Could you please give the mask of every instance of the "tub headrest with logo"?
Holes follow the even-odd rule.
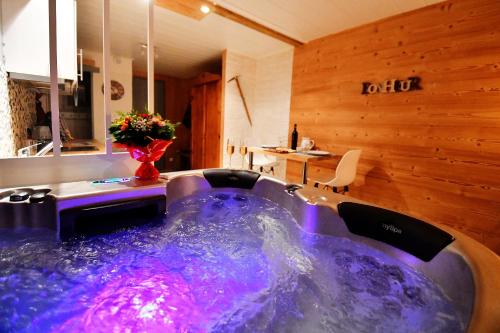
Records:
[[[422,260],[427,262],[432,260],[437,254],[454,240],[453,236],[442,230],[432,225],[418,219],[385,209],[368,205],[350,202],[343,202],[337,205],[339,214],[342,217],[350,232],[384,242],[405,251]]]

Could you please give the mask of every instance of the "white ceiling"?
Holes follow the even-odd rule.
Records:
[[[155,7],[155,38],[158,56],[155,62],[156,72],[173,76],[187,78],[214,67],[225,48],[251,57],[257,58],[291,48],[289,45],[214,14],[208,15],[205,19],[198,21],[167,10],[160,7]],[[259,0],[221,0],[216,3],[296,39],[306,42],[323,36],[441,1],[440,0]],[[134,68],[145,70],[146,57],[141,51],[140,44],[146,42],[147,0],[111,0],[111,48],[114,55],[134,58]],[[102,51],[102,0],[78,0],[78,47],[95,51]]]
[[[305,42],[384,18],[443,1],[444,0],[219,0],[217,3],[246,17],[250,18],[300,41]]]

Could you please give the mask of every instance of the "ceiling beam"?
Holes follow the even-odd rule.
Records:
[[[291,45],[294,46],[300,46],[304,44],[299,41],[277,31],[267,27],[264,25],[252,20],[232,11],[221,6],[216,4],[212,4],[211,9],[214,13],[228,19],[269,36]]]
[[[195,19],[200,20],[210,13],[213,13],[257,31],[273,38],[294,46],[300,46],[304,44],[302,41],[297,40],[257,22],[247,18],[239,14],[210,1],[200,0],[155,0],[155,4],[159,6],[178,13]],[[211,11],[207,14],[200,11],[201,6],[207,6]]]
[[[206,17],[205,13],[201,12],[200,7],[203,5],[207,5],[207,2],[203,0],[155,0],[155,5],[159,6],[177,13],[197,20],[201,20]]]

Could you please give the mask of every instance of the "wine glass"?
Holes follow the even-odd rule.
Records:
[[[230,139],[228,139],[227,142],[227,153],[229,156],[229,168],[231,168],[231,163],[232,155],[234,154],[235,148],[233,141]]]
[[[242,157],[242,169],[246,168],[245,167],[245,157],[248,151],[248,149],[245,143],[245,140],[241,140],[240,143],[239,151]]]

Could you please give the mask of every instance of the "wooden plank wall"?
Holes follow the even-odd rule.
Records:
[[[363,149],[357,178],[350,195],[392,209],[404,212],[419,218],[448,225],[462,231],[500,253],[500,2],[496,0],[458,0],[441,3],[319,39],[297,48],[294,57],[290,128],[297,122],[300,136],[311,136],[320,148],[340,154],[352,148]],[[393,78],[405,79],[410,76],[420,76],[423,90],[391,94],[361,95],[361,83],[365,81],[379,82]],[[335,163],[331,163],[317,164],[310,169],[311,178],[333,177]],[[289,162],[286,176],[291,180],[299,181],[300,166]]]

